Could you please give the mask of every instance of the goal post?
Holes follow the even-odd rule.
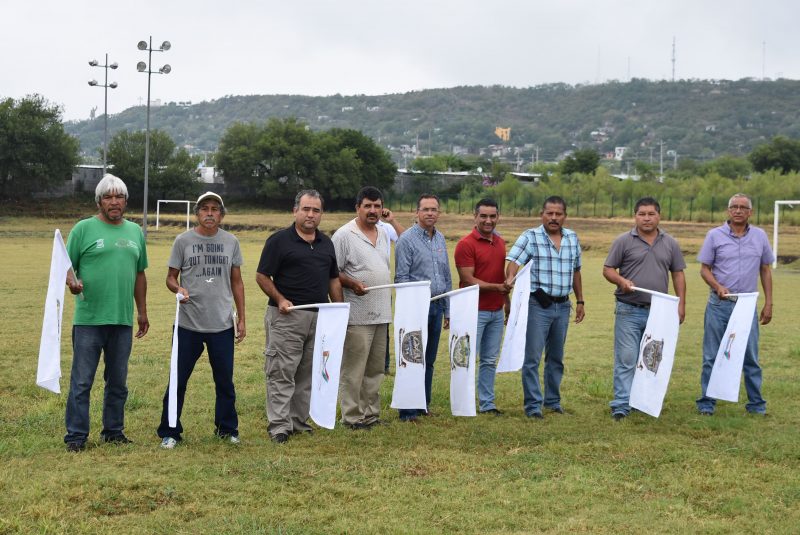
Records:
[[[157,202],[156,227],[157,231],[159,227],[160,207],[162,203],[184,203],[186,206],[186,230],[189,231],[190,221],[190,205],[191,201],[185,200],[160,200],[160,198]]]
[[[778,232],[780,209],[780,205],[787,205],[792,206],[800,204],[800,200],[780,200],[774,202],[773,240],[773,252],[775,259],[773,263],[773,269],[777,268],[778,250],[778,238],[779,234]]]

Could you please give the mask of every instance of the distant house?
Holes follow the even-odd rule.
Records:
[[[198,181],[202,183],[209,184],[224,184],[224,179],[221,173],[213,166],[206,166],[200,165],[197,170]]]
[[[82,164],[76,166],[73,170],[69,191],[61,193],[61,195],[67,195],[82,192],[94,192],[97,185],[102,178],[103,174],[103,166],[100,164]],[[114,167],[109,165],[108,169],[109,171]]]

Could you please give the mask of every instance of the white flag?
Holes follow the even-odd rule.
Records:
[[[319,309],[317,317],[313,357],[312,380],[312,389],[310,403],[310,416],[320,426],[329,429],[333,429],[335,425],[338,394],[343,348],[349,317],[350,303],[326,303],[316,305]]]
[[[391,407],[397,409],[427,409],[425,391],[425,351],[428,338],[427,325],[430,302],[430,281],[418,281],[396,286],[396,295],[394,325],[394,342],[396,365],[396,372]]]
[[[741,375],[743,367],[744,356],[756,308],[759,292],[738,294],[738,298],[730,317],[714,362],[706,393],[708,397],[726,401],[738,402]]]
[[[450,292],[450,334],[448,342],[451,370],[450,393],[451,413],[455,416],[476,416],[475,385],[475,375],[478,309],[479,289],[477,285]]]
[[[516,281],[511,297],[511,308],[506,327],[500,356],[496,372],[512,372],[520,370],[524,361],[530,292],[530,273],[532,262],[528,262],[516,275]]]
[[[168,424],[170,428],[177,428],[177,400],[178,366],[178,331],[180,311],[180,301],[184,298],[183,294],[176,293],[176,310],[174,323],[170,363],[170,371],[168,387]]]
[[[630,406],[657,418],[660,414],[670,378],[679,331],[678,297],[658,292],[648,291],[652,296],[649,316],[640,345],[640,349],[630,393]]]
[[[60,364],[61,332],[67,272],[72,268],[71,262],[68,255],[59,229],[55,229],[48,287],[45,305],[39,352],[36,384],[55,393],[60,393],[61,362]]]

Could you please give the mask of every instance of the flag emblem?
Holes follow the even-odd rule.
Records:
[[[657,374],[659,366],[663,358],[664,339],[658,340],[653,339],[652,335],[646,333],[642,341],[642,357],[639,363],[639,370],[645,368],[654,374]]]
[[[450,343],[451,369],[462,368],[469,368],[470,354],[470,337],[468,332],[464,336],[459,336],[456,334],[451,335]]]
[[[406,367],[407,363],[418,364],[423,364],[422,335],[420,330],[405,332],[405,329],[401,328],[399,334],[401,341],[401,359],[400,366]]]

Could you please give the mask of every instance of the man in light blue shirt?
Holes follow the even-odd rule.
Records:
[[[396,259],[395,283],[430,280],[431,295],[436,296],[452,290],[452,280],[444,235],[435,228],[439,215],[439,198],[432,194],[422,194],[418,200],[417,215],[418,223],[404,232],[397,240],[395,255]],[[444,298],[430,303],[428,314],[428,337],[425,355],[425,389],[427,406],[430,406],[433,371],[442,327],[449,329],[449,306],[448,299]],[[404,421],[415,421],[418,415],[430,414],[428,410],[408,409],[400,409],[399,418]]]
[[[706,416],[713,415],[716,400],[705,395],[717,353],[737,298],[727,296],[731,294],[757,292],[759,275],[766,299],[759,318],[762,325],[768,324],[772,318],[772,281],[770,265],[775,259],[766,234],[762,229],[749,225],[748,220],[752,210],[752,201],[745,194],[736,194],[729,200],[728,207],[729,220],[724,224],[709,231],[697,258],[701,265],[701,276],[711,289],[705,313],[701,381],[701,396],[696,402],[699,413]],[[758,360],[759,319],[755,312],[745,352],[743,368],[745,387],[748,398],[747,411],[754,414],[766,414],[766,403],[761,394],[762,372]]]

